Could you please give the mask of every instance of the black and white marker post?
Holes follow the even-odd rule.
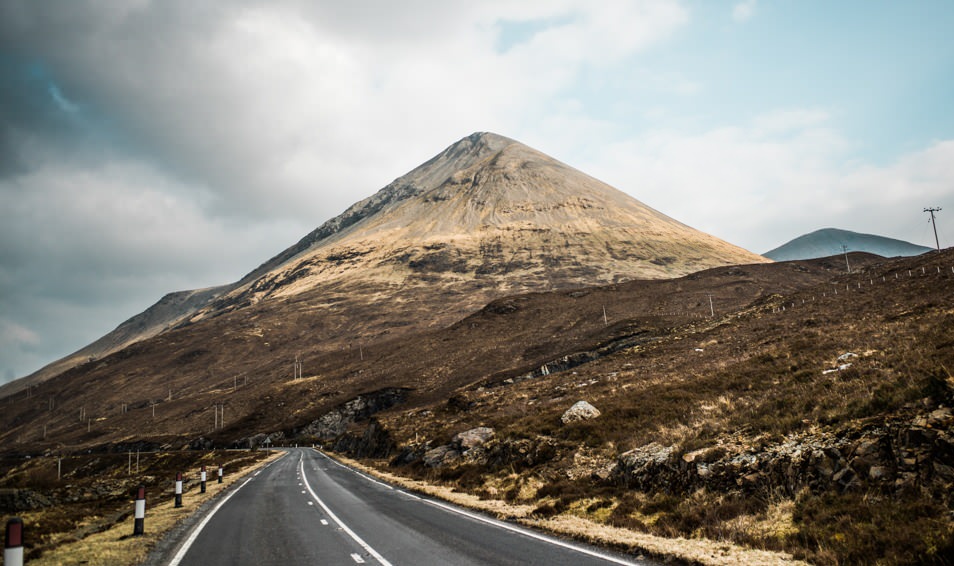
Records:
[[[144,531],[145,501],[145,486],[140,485],[137,490],[134,513],[134,536],[143,535]]]
[[[4,566],[22,566],[24,556],[22,540],[23,538],[23,524],[22,519],[15,517],[8,520],[6,526],[4,543],[5,542],[3,558],[4,557]]]
[[[202,465],[200,472],[200,493],[206,493],[206,485],[207,475],[206,466]]]
[[[176,476],[175,487],[175,502],[174,507],[178,508],[182,507],[182,473],[178,472]]]
[[[218,477],[217,483],[221,484],[222,482],[223,484],[223,469],[222,465],[219,465],[218,468],[217,478]]]

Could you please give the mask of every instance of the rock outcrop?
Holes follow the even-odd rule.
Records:
[[[805,488],[818,492],[833,489],[838,491],[873,490],[892,492],[934,487],[941,493],[950,493],[954,478],[954,416],[950,408],[942,408],[907,421],[871,425],[835,432],[812,432],[789,435],[779,442],[762,439],[736,440],[726,438],[710,446],[684,453],[676,447],[652,443],[619,455],[614,476],[626,484],[641,490],[686,493],[702,488],[717,491],[780,491],[793,495]]]
[[[380,390],[360,395],[344,403],[313,421],[298,431],[299,436],[315,438],[322,441],[335,439],[346,432],[351,424],[360,421],[366,420],[372,415],[404,401],[409,390],[405,388],[386,388]]]

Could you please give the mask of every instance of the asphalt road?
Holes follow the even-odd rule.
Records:
[[[257,565],[262,566],[378,564],[384,566],[467,565],[574,565],[647,564],[651,563],[576,543],[567,542],[394,488],[343,466],[312,449],[289,449],[287,454],[255,474],[209,512],[183,540],[169,566]]]

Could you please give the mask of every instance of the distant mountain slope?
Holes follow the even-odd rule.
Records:
[[[859,233],[832,228],[825,228],[796,238],[762,255],[775,261],[804,260],[831,256],[843,253],[843,246],[847,247],[848,251],[857,251],[870,253],[885,257],[900,257],[915,256],[929,251],[933,248],[913,244],[905,241],[875,235]]]

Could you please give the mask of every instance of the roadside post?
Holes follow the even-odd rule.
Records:
[[[141,484],[137,490],[134,512],[134,536],[144,535],[145,498],[145,487]]]
[[[202,465],[200,472],[200,493],[206,493],[206,484],[207,476],[206,465]]]
[[[6,525],[4,543],[4,566],[22,566],[24,556],[22,540],[23,538],[23,522],[19,517],[15,517],[8,520]]]
[[[218,465],[217,479],[217,483],[221,484],[222,482],[223,484],[223,469],[222,464]]]
[[[182,472],[177,472],[175,484],[175,503],[173,507],[178,508],[182,507]]]

